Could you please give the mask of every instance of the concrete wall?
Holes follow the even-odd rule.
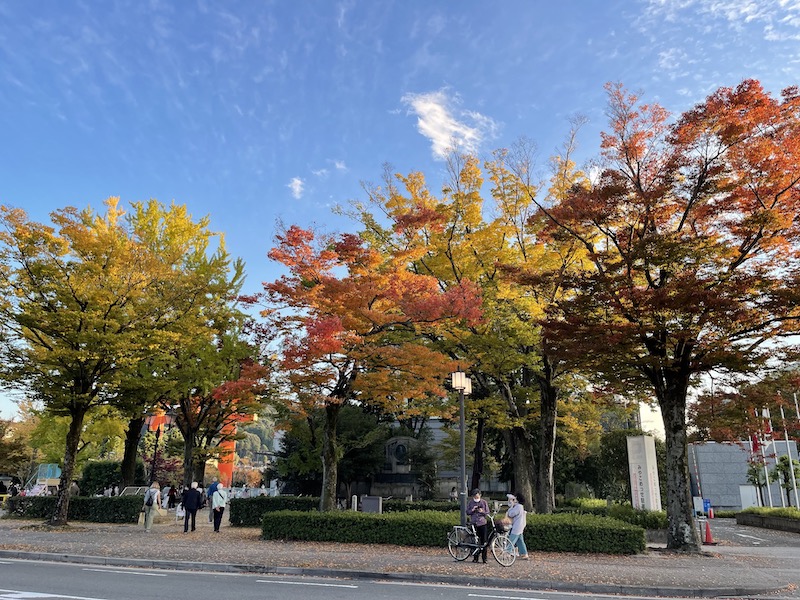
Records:
[[[740,485],[748,485],[747,477],[748,461],[751,452],[747,441],[740,444],[707,442],[702,444],[690,444],[688,453],[690,474],[693,494],[711,500],[712,507],[716,510],[741,510]],[[774,441],[767,451],[767,469],[772,470],[775,465],[775,457],[787,454],[786,441]],[[773,506],[782,506],[781,497],[785,498],[785,492],[776,482],[770,486]],[[790,441],[789,446],[792,458],[798,459],[797,444]],[[769,507],[768,494],[764,489],[764,503]]]

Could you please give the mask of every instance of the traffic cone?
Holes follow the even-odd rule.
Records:
[[[709,507],[708,516],[709,519],[713,519],[714,517],[714,512],[713,508]]]
[[[714,542],[711,531],[710,524],[706,520],[705,529],[705,534],[703,542],[704,545],[716,545],[716,542]]]

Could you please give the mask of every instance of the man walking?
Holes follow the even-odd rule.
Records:
[[[191,531],[195,531],[196,527],[196,514],[202,502],[202,497],[197,488],[197,482],[192,482],[191,487],[183,491],[181,503],[182,502],[185,514],[184,517],[184,533],[187,533],[189,529],[189,521],[191,516]]]

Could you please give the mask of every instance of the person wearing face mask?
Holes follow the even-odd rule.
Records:
[[[487,519],[486,517],[489,513],[488,503],[481,497],[481,492],[478,488],[472,489],[472,496],[466,508],[466,512],[470,517],[470,521],[474,526],[480,542],[484,546],[481,555],[483,563],[487,563],[487,555],[488,547],[486,546],[487,534]],[[479,555],[476,552],[473,562],[478,562]]]
[[[528,552],[523,537],[523,533],[526,523],[526,512],[524,506],[524,496],[519,493],[514,494],[507,494],[509,508],[506,516],[512,520],[511,528],[509,533],[509,537],[511,544],[517,547],[520,559],[525,560],[529,560]]]

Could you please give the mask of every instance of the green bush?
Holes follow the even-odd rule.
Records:
[[[456,502],[446,501],[425,500],[419,501],[409,501],[398,499],[390,499],[382,502],[382,508],[385,513],[393,512],[426,511],[460,512],[460,504]]]
[[[278,511],[264,514],[261,526],[263,540],[296,540],[330,542],[350,542],[442,547],[446,545],[446,535],[458,521],[458,515],[452,511],[409,511],[381,514],[372,514],[347,511],[327,512]],[[557,515],[529,515],[525,536],[526,543],[531,550],[631,554],[644,551],[645,545],[644,529],[609,518],[575,514]]]
[[[716,518],[735,518],[736,512],[738,511],[732,510],[715,510],[714,513]]]
[[[137,523],[142,505],[142,498],[138,496],[96,497],[77,497],[70,498],[68,520],[109,523]],[[8,499],[7,507],[9,516],[30,519],[47,519],[54,513],[57,496],[38,496],[34,497],[16,496]]]
[[[317,511],[320,503],[320,497],[314,497],[274,496],[276,497],[262,496],[250,498],[241,498],[231,499],[229,507],[231,525],[242,527],[259,527],[265,514],[284,510],[297,511]]]
[[[232,526],[251,527],[260,526],[262,517],[265,513],[283,510],[298,511],[318,511],[320,499],[316,497],[305,497],[283,496],[273,497],[259,496],[251,498],[232,499],[230,505],[230,522]],[[409,501],[397,499],[391,499],[382,502],[383,513],[392,513],[414,511],[436,511],[450,513],[461,511],[458,503],[438,501]]]
[[[393,544],[409,546],[446,546],[446,535],[458,521],[457,515],[440,511],[409,511],[381,514],[340,511],[320,513],[314,513],[294,511],[279,511],[265,514],[262,523],[262,538],[270,540],[293,540],[379,544]]]
[[[588,514],[563,513],[550,515],[528,515],[524,537],[528,549],[536,551],[601,553],[616,554],[632,554],[645,551],[645,535],[642,527],[616,520]]]
[[[740,512],[751,513],[767,517],[777,517],[795,519],[800,519],[800,509],[793,507],[780,508],[758,507],[750,507]]]
[[[561,507],[554,512],[558,514],[586,514],[613,518],[646,529],[666,529],[668,525],[666,511],[651,511],[635,509],[629,504],[613,503],[610,507],[603,500],[601,504],[587,503],[576,506]]]

